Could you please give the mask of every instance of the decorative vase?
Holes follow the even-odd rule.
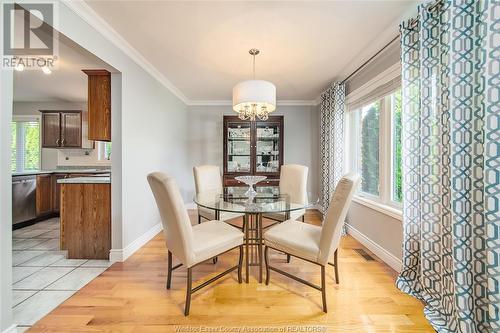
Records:
[[[248,190],[244,194],[249,197],[254,197],[257,193],[254,188],[254,185],[266,179],[268,177],[264,176],[237,176],[239,177],[235,177],[235,179],[249,186]]]

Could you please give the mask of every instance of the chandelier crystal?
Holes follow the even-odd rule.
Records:
[[[276,88],[274,84],[268,81],[255,79],[255,56],[261,52],[256,49],[252,49],[248,52],[253,56],[253,80],[249,80],[241,82],[234,86],[233,91],[233,110],[238,113],[239,118],[243,120],[255,121],[257,118],[264,121],[268,119],[270,113],[276,109]]]

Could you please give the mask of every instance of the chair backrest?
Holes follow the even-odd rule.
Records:
[[[280,181],[279,185],[281,194],[289,194],[291,203],[307,203],[307,189],[308,167],[300,165],[292,164],[281,166],[280,177]]]
[[[193,172],[194,176],[195,186],[196,193],[209,192],[213,191],[218,193],[222,193],[222,180],[219,166],[207,165],[193,167]]]
[[[338,248],[341,239],[342,227],[344,223],[349,206],[356,189],[360,182],[360,178],[359,174],[354,173],[350,173],[343,176],[338,183],[334,192],[323,223],[320,241],[320,252],[318,256],[318,262],[325,265],[328,261],[330,254]]]
[[[156,201],[161,217],[165,237],[168,249],[185,265],[189,267],[194,260],[193,243],[193,232],[190,220],[178,187],[174,179],[161,172],[154,172],[146,176]]]

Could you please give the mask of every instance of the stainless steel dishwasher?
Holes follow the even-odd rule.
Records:
[[[29,175],[27,176],[13,176],[12,181],[12,213],[13,225],[36,218],[36,175]]]

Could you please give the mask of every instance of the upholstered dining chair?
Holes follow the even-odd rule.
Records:
[[[242,283],[243,241],[244,234],[238,229],[220,221],[212,221],[192,226],[182,198],[174,179],[161,172],[154,172],[146,176],[160,212],[165,237],[168,250],[168,264],[166,289],[170,289],[172,276],[172,271],[182,266],[187,267],[187,285],[185,309],[185,317],[189,314],[191,298],[192,293],[196,292],[211,283],[235,270],[238,274],[238,282]],[[239,247],[239,260],[238,265],[234,266],[205,282],[193,288],[192,283],[192,269],[198,264]],[[172,268],[172,255],[182,263]]]
[[[322,297],[323,311],[327,313],[325,270],[325,266],[329,263],[329,259],[333,254],[336,281],[338,284],[338,268],[337,255],[341,237],[342,227],[353,195],[360,181],[360,175],[352,173],[342,177],[335,190],[325,217],[322,227],[313,225],[298,221],[292,220],[288,220],[273,227],[264,234],[264,240],[265,248],[264,252],[266,267],[266,285],[269,284],[271,270],[296,280],[322,292]],[[270,248],[304,260],[311,263],[321,266],[321,286],[316,285],[270,265],[268,252]]]
[[[222,194],[223,189],[220,168],[217,166],[207,165],[193,167],[194,180],[196,193],[209,192],[219,193]],[[202,218],[208,220],[213,220],[216,218],[216,214],[214,210],[202,207],[198,207],[198,223],[201,223]],[[225,221],[244,216],[243,214],[221,211],[219,214],[218,220]]]
[[[286,194],[290,197],[290,202],[298,204],[306,204],[308,199],[307,194],[307,189],[308,167],[294,164],[289,164],[287,165],[281,165],[279,186],[280,194]],[[285,213],[265,213],[262,217],[280,222],[287,220]],[[300,209],[302,210],[291,211],[288,219],[297,220],[300,218],[304,222],[305,209]]]

